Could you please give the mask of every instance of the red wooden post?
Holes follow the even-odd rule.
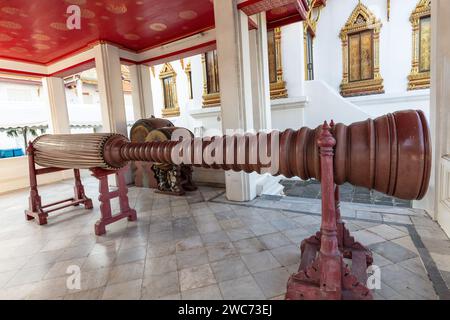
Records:
[[[27,220],[32,220],[36,218],[39,225],[47,224],[47,216],[49,215],[42,210],[42,205],[41,198],[38,192],[37,183],[37,176],[35,164],[34,159],[34,150],[33,145],[30,141],[27,149],[29,170],[30,189],[29,202],[29,209],[25,211],[25,216]]]
[[[336,209],[334,195],[334,187],[333,152],[333,148],[336,144],[336,141],[330,132],[330,128],[325,121],[318,141],[318,145],[320,149],[321,180],[322,206],[321,237],[321,244],[319,256],[319,260],[321,265],[320,276],[320,286],[323,299],[340,299],[342,286],[341,279],[342,256],[338,248],[338,244],[336,222]]]
[[[87,198],[87,197],[85,193],[84,187],[81,181],[79,169],[74,169],[74,177],[75,181],[74,192],[74,201],[83,200],[85,201],[83,203],[86,209],[91,209],[93,208],[93,204],[91,199]],[[76,204],[74,205],[78,205],[80,204]]]
[[[90,169],[93,176],[99,180],[99,195],[101,218],[95,223],[95,234],[98,236],[102,235],[106,233],[106,225],[110,224],[121,219],[126,218],[130,221],[134,221],[138,218],[135,210],[130,208],[127,193],[128,193],[128,189],[126,185],[124,174],[127,170],[128,166],[115,171],[98,168],[94,168]],[[109,174],[115,174],[118,189],[114,191],[109,191],[108,178]],[[111,205],[111,199],[115,198],[119,197],[120,212],[113,215]]]

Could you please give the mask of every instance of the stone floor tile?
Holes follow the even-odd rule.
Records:
[[[107,285],[104,291],[102,296],[102,300],[136,300],[141,297],[141,293],[142,279],[138,279],[130,281]]]
[[[242,255],[241,257],[244,262],[251,273],[255,273],[266,270],[277,268],[281,266],[279,262],[274,258],[270,251],[266,250],[266,251],[259,252],[247,254]]]
[[[175,254],[176,250],[176,243],[175,241],[173,242],[165,242],[154,244],[150,243],[147,248],[147,254],[146,258],[151,258],[169,255]]]
[[[182,291],[181,295],[183,300],[221,300],[223,299],[218,286],[216,285],[210,285],[210,286],[199,288],[183,291]]]
[[[239,240],[251,238],[255,236],[253,232],[250,229],[246,228],[240,228],[238,229],[234,229],[226,230],[226,232],[228,236],[231,241],[237,241]]]
[[[261,300],[266,299],[262,291],[255,281],[253,277],[249,275],[239,278],[218,283],[221,291],[222,295],[225,300]]]
[[[109,285],[118,283],[131,281],[133,280],[142,279],[144,274],[144,265],[145,265],[144,261],[133,262],[119,265],[112,267],[109,276],[107,284]]]
[[[178,252],[196,248],[204,246],[201,238],[200,235],[196,235],[198,236],[195,236],[184,239],[177,241],[176,242],[176,251]]]
[[[295,245],[289,245],[287,246],[281,247],[273,249],[270,251],[271,253],[277,260],[282,266],[287,266],[300,263],[300,258],[301,252],[299,246]]]
[[[216,283],[216,281],[210,266],[208,263],[203,265],[197,266],[180,270],[179,272],[180,284],[181,291],[185,291],[188,290],[207,286]]]
[[[99,268],[103,268],[112,266],[116,257],[115,253],[109,252],[111,253],[97,254],[89,255],[86,259],[82,267],[83,270],[94,270]]]
[[[222,243],[217,243],[206,247],[207,252],[209,261],[212,262],[232,257],[238,255],[238,253],[231,242],[220,242]]]
[[[17,272],[18,271],[14,270],[12,271],[4,272],[0,273],[0,289],[4,287],[8,281],[10,281],[14,276]]]
[[[384,224],[382,224],[377,226],[366,229],[368,231],[376,234],[387,240],[392,240],[394,239],[403,237],[407,235],[406,233],[399,231],[399,230]]]
[[[4,289],[0,290],[0,300],[22,300],[27,298],[31,293],[34,289],[35,284],[31,284],[27,284]]]
[[[205,246],[213,245],[214,244],[223,242],[227,242],[230,240],[225,231],[217,231],[219,232],[214,232],[202,234],[201,235],[202,240]]]
[[[354,236],[356,240],[362,243],[363,245],[368,246],[377,243],[383,242],[387,241],[383,238],[375,234],[365,230],[360,230],[355,232],[354,233],[353,231],[352,236]]]
[[[49,279],[40,281],[34,284],[30,294],[25,298],[29,299],[36,300],[34,299],[43,300],[50,299],[60,297],[65,295],[68,291],[66,282],[68,277],[59,277],[61,278]]]
[[[405,260],[398,263],[400,266],[414,273],[419,276],[425,280],[429,281],[429,277],[427,272],[423,264],[421,259],[418,257],[410,259],[406,260]]]
[[[390,261],[396,263],[417,257],[417,254],[397,244],[393,243],[389,241],[374,244],[369,247],[371,250],[379,254]]]
[[[169,272],[172,272],[177,270],[177,259],[175,255],[169,255],[167,256],[157,257],[151,258],[146,260],[145,265],[145,267],[144,276],[147,277],[151,275],[157,275]]]
[[[178,272],[174,271],[175,272],[170,272],[159,275],[154,275],[144,278],[142,284],[142,292],[141,299],[150,300],[159,298],[164,297],[170,295],[174,295],[179,294],[180,291],[178,275]]]
[[[251,238],[247,239],[243,239],[238,241],[233,242],[234,246],[241,255],[251,253],[259,252],[264,250],[267,249],[258,239],[259,238]]]
[[[227,281],[225,280],[230,280],[248,275],[250,274],[246,266],[243,262],[240,257],[233,257],[226,259],[211,263],[211,267],[216,278],[218,282]]]
[[[301,242],[306,238],[311,236],[313,234],[312,233],[302,227],[299,227],[297,228],[283,231],[283,234],[292,242],[300,245]]]
[[[409,235],[404,237],[395,239],[390,242],[392,242],[401,246],[404,248],[409,250],[417,254],[419,254],[417,249],[412,240],[410,236]]]
[[[271,220],[269,221],[271,225],[275,227],[278,231],[281,231],[293,229],[297,228],[297,224],[290,219],[286,218],[279,218],[281,219],[277,219]]]
[[[200,265],[208,263],[208,257],[206,249],[202,247],[203,248],[198,248],[187,250],[180,252],[176,253],[176,258],[177,262],[178,270],[186,268]]]
[[[6,283],[4,287],[6,288],[18,286],[32,283],[36,283],[42,280],[52,265],[50,264],[48,265],[40,265],[32,267],[28,267],[26,266],[15,273],[15,275]]]
[[[68,275],[68,271],[67,273],[69,267],[74,266],[79,267],[81,270],[81,266],[85,263],[86,258],[77,258],[79,259],[66,260],[58,262],[53,265],[45,270],[49,271],[45,274],[44,279],[48,279],[61,277],[66,276]]]
[[[276,232],[278,233],[273,233],[260,236],[258,238],[263,245],[268,249],[272,249],[288,245],[293,243],[282,233],[280,232]]]
[[[245,227],[245,225],[243,221],[239,218],[234,218],[232,219],[228,219],[220,220],[219,223],[222,229],[225,230],[232,229],[236,229]]]
[[[122,250],[119,250],[119,251],[114,262],[114,265],[116,265],[128,263],[136,261],[140,261],[145,259],[147,247],[146,246],[143,246],[139,247]]]
[[[79,291],[80,292],[66,294],[64,297],[64,300],[98,300],[102,298],[103,293],[105,289],[105,287],[100,287],[102,288],[92,289],[93,290]]]
[[[286,286],[288,279],[290,275],[286,268],[280,267],[282,268],[278,268],[269,270],[257,273],[253,275],[257,283],[262,290],[266,298],[270,298],[285,294],[286,292]]]
[[[179,293],[175,293],[177,294],[172,294],[160,297],[158,297],[154,300],[181,300],[181,294]]]
[[[80,291],[87,291],[100,288],[106,286],[107,283],[110,276],[111,268],[101,268],[98,269],[86,271],[82,269],[81,272],[81,288],[78,290],[74,289],[72,290],[68,289],[68,294],[76,293]]]
[[[261,236],[261,235],[273,233],[277,231],[277,229],[270,224],[266,222],[263,223],[253,224],[249,226],[250,230],[257,236]]]

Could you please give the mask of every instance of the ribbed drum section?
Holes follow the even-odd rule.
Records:
[[[104,161],[103,153],[105,142],[112,137],[121,135],[106,133],[96,133],[94,134],[67,134],[45,135],[41,136],[34,140],[33,145],[35,158],[35,162],[39,165],[45,167],[71,168],[86,169],[96,167],[109,169],[113,168]]]

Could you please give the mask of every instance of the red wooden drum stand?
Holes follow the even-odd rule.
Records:
[[[367,278],[366,269],[372,262],[371,252],[352,238],[341,219],[339,205],[339,188],[334,184],[333,151],[336,141],[330,132],[330,128],[326,122],[322,127],[318,142],[320,153],[322,208],[321,230],[315,235],[304,240],[301,245],[301,261],[298,272],[290,277],[287,286],[286,300],[311,299],[372,299],[371,291],[364,285]],[[344,257],[353,259],[351,271],[344,261]]]
[[[95,223],[95,234],[99,236],[106,233],[106,225],[110,224],[126,217],[129,221],[133,221],[137,219],[136,211],[130,208],[127,194],[128,190],[126,184],[124,174],[128,167],[124,167],[118,170],[107,170],[99,168],[91,168],[92,175],[99,180],[99,195],[101,218]],[[35,151],[31,142],[27,150],[28,154],[30,186],[29,209],[25,210],[25,215],[27,220],[35,219],[39,225],[47,224],[48,213],[56,211],[68,207],[83,204],[87,210],[93,208],[92,200],[86,196],[81,180],[79,169],[73,169],[75,182],[74,191],[74,197],[58,201],[50,204],[42,205],[40,196],[38,191],[37,176],[44,174],[66,170],[68,168],[49,167],[36,169],[35,160]],[[110,191],[108,184],[108,175],[115,174],[117,187],[116,191]],[[111,199],[118,197],[120,209],[119,213],[112,215]]]
[[[99,180],[99,195],[101,218],[95,223],[95,234],[98,236],[102,235],[106,233],[106,225],[110,224],[121,219],[126,218],[130,221],[134,221],[137,220],[137,215],[135,210],[130,208],[127,193],[128,193],[128,189],[126,185],[124,174],[127,170],[128,166],[118,170],[112,171],[99,168],[94,168],[90,169],[93,176]],[[114,191],[109,191],[108,178],[109,174],[115,174],[116,182],[118,188]],[[111,200],[118,197],[120,209],[119,213],[112,215]]]
[[[27,220],[35,219],[39,225],[47,224],[48,213],[68,207],[83,204],[86,209],[92,209],[93,207],[91,199],[86,196],[80,177],[79,169],[73,169],[75,182],[74,191],[74,197],[43,205],[42,206],[41,198],[38,191],[37,176],[39,175],[61,171],[69,169],[50,167],[37,169],[34,160],[34,149],[32,143],[30,143],[27,149],[28,157],[30,186],[29,209],[25,210],[25,215]]]

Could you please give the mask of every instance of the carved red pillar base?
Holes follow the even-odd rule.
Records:
[[[339,186],[335,185],[335,190],[336,217],[337,221],[337,233],[339,250],[343,253],[343,257],[349,259],[354,259],[352,258],[358,259],[363,256],[365,258],[366,268],[373,264],[373,260],[372,253],[364,246],[360,243],[356,241],[352,235],[351,237],[350,231],[346,228],[344,223],[341,218],[340,207],[339,190]],[[314,235],[302,241],[300,248],[302,258],[304,253],[307,246],[315,246],[317,251],[319,250],[320,246],[321,232],[319,231]]]
[[[318,140],[320,155],[322,203],[322,213],[321,230],[313,236],[304,240],[301,245],[302,255],[298,273],[291,276],[288,280],[286,298],[287,300],[320,299],[332,300],[351,299],[372,299],[372,295],[369,289],[364,285],[367,278],[366,270],[367,264],[365,251],[347,250],[345,246],[357,244],[351,236],[341,220],[339,205],[339,190],[335,188],[333,164],[333,148],[336,142],[330,132],[330,128],[325,122]],[[350,252],[352,258],[352,270],[343,261],[345,252]]]
[[[135,210],[130,208],[127,193],[128,193],[128,189],[126,185],[124,174],[128,168],[126,167],[116,171],[107,170],[96,168],[91,169],[92,175],[99,180],[99,195],[101,218],[95,223],[95,234],[98,236],[102,235],[106,233],[106,225],[110,224],[126,217],[129,221],[133,221],[137,220],[137,215]],[[115,174],[118,189],[114,191],[109,191],[108,180],[108,175]],[[111,199],[115,198],[119,197],[120,212],[113,215],[111,207]]]
[[[325,290],[320,283],[320,273],[325,272],[330,273],[330,261],[321,260],[319,256],[304,270],[299,270],[299,272],[290,276],[287,286],[286,300],[372,300],[373,298],[371,292],[366,286],[359,282],[357,278],[352,274],[350,269],[342,262],[339,268],[342,275],[342,286],[340,290],[330,291]],[[334,262],[333,266],[337,266]]]

